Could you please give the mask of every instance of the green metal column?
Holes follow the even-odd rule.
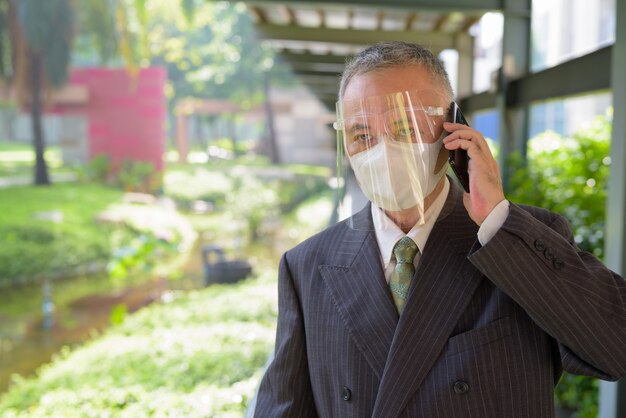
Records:
[[[626,16],[626,0],[616,0],[616,11],[615,15],[617,19],[615,41],[612,50],[611,79],[614,111],[612,125],[612,135],[610,155],[611,161],[608,191],[606,219],[605,260],[606,265],[614,271],[622,275],[626,275],[626,222],[624,216],[626,212],[626,69],[626,28],[617,17]],[[599,418],[621,418],[626,417],[626,381],[623,379],[618,383],[600,382],[600,395]]]
[[[510,171],[507,161],[509,154],[516,150],[521,151],[525,156],[525,151],[528,133],[528,114],[527,105],[516,108],[509,107],[508,100],[509,96],[508,85],[511,80],[525,76],[529,71],[530,40],[531,0],[503,0],[504,23],[502,47],[502,66],[499,73],[497,108],[499,112],[499,128],[500,136],[499,140],[500,146],[499,159],[505,192],[508,187]]]

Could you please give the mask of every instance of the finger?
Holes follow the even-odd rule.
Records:
[[[444,122],[443,126],[444,130],[450,133],[451,133],[462,130],[467,130],[473,132],[477,135],[482,136],[482,134],[477,130],[470,126],[465,124],[448,122]]]
[[[480,157],[483,158],[483,153],[480,148],[476,144],[468,140],[458,139],[454,141],[446,144],[445,143],[444,147],[449,150],[454,150],[461,149],[466,150],[470,159],[475,159]]]
[[[458,137],[454,136],[446,137],[443,142],[445,148],[450,150],[457,149],[461,147],[456,141],[467,141],[475,144],[478,149],[487,156],[493,158],[493,154],[489,145],[485,139],[481,135],[473,136],[465,135],[461,133]]]
[[[473,148],[481,149],[477,141],[470,137],[471,138],[454,138],[449,141],[444,143],[444,147],[447,149],[457,149],[461,148],[467,150]]]
[[[455,139],[461,139],[468,140],[474,142],[479,145],[485,142],[484,138],[482,136],[477,130],[470,129],[466,125],[464,129],[457,130],[452,132],[447,136],[443,139],[444,144],[454,140]]]
[[[469,126],[464,124],[458,123],[448,122],[444,122],[443,126],[446,131],[451,132],[461,129],[469,128],[467,127]]]

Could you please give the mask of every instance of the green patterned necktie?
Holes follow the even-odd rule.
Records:
[[[406,235],[397,242],[394,247],[393,252],[396,258],[396,266],[391,276],[389,284],[393,299],[399,314],[401,314],[403,309],[408,292],[411,280],[415,272],[415,268],[413,264],[414,259],[418,252],[418,248],[414,241]]]

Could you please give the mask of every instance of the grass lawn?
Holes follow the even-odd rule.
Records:
[[[3,203],[2,211],[0,211],[0,225],[31,223],[45,223],[45,221],[34,219],[36,213],[47,211],[57,210],[63,212],[63,222],[80,225],[92,222],[96,214],[105,208],[111,203],[120,200],[123,193],[117,189],[96,184],[54,184],[50,186],[23,186],[0,189],[0,199]]]
[[[33,146],[28,143],[0,141],[0,177],[6,177],[32,175],[33,171],[35,156]],[[45,157],[51,172],[70,171],[72,170],[62,168],[62,158],[60,148],[56,146],[51,146],[46,148]]]
[[[195,233],[187,221],[173,210],[155,205],[139,205],[122,202],[123,193],[119,190],[97,184],[60,184],[48,186],[19,186],[0,189],[0,199],[3,203],[3,209],[0,213],[0,287],[16,281],[28,281],[43,274],[49,277],[91,263],[109,263],[109,268],[116,268],[117,274],[126,275],[127,267],[148,262],[150,258],[161,257],[155,246],[160,245],[175,252],[177,244],[188,249],[195,239]]]
[[[19,186],[0,189],[0,199],[2,206],[0,213],[0,285],[17,277],[28,277],[42,273],[65,269],[92,261],[104,261],[110,252],[109,238],[111,226],[95,223],[96,214],[105,209],[108,205],[121,199],[123,192],[99,185],[69,184],[55,184],[50,186]]]
[[[126,318],[122,324],[110,329],[101,337],[72,352],[67,351],[39,371],[39,378],[18,379],[14,385],[0,400],[0,417],[127,417],[138,418],[151,416],[168,417],[241,417],[254,392],[262,373],[262,368],[273,345],[277,311],[275,270],[266,271],[259,276],[236,285],[221,285],[187,293],[167,293],[161,303],[149,306]]]
[[[16,280],[21,281],[43,274],[51,275],[93,262],[106,262],[111,253],[111,235],[114,229],[109,225],[96,222],[96,215],[113,203],[121,201],[122,192],[111,188],[99,185],[71,184],[56,184],[49,186],[19,186],[0,189],[0,199],[3,203],[0,213],[0,286],[7,285]]]

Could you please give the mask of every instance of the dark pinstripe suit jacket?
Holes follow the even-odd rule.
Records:
[[[563,369],[612,381],[626,374],[626,282],[587,253],[578,251],[566,221],[558,215],[538,208],[511,205],[510,214],[500,231],[482,248],[476,239],[477,227],[466,214],[460,190],[454,185],[422,254],[403,314],[399,319],[383,275],[369,207],[354,216],[355,229],[341,222],[288,251],[282,258],[279,276],[279,313],[275,357],[259,387],[255,417],[464,417],[554,417],[553,388]]]

